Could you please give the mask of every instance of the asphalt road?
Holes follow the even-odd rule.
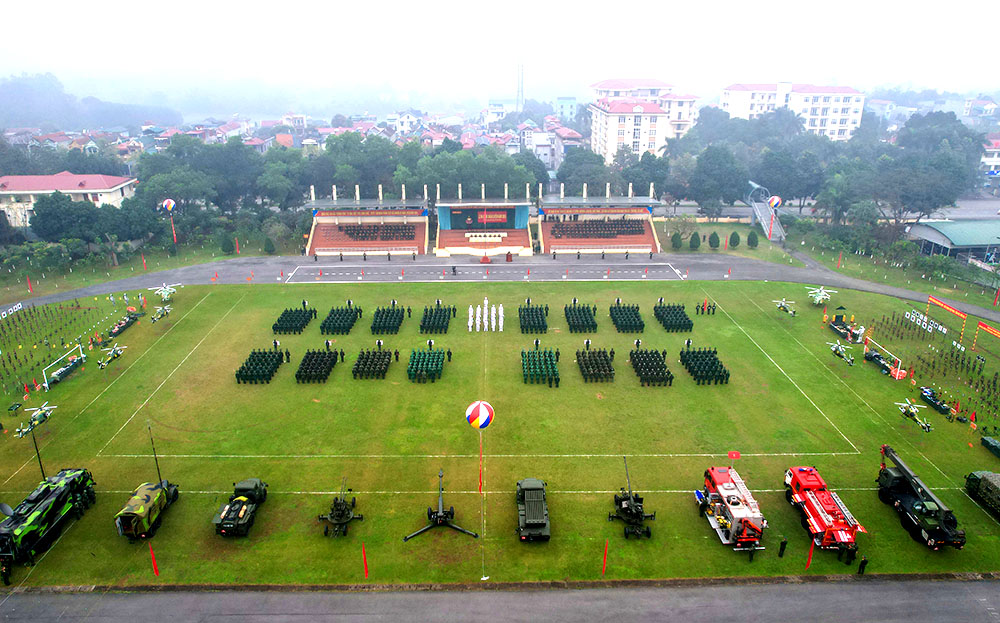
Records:
[[[363,261],[358,258],[320,258],[318,262],[304,256],[254,257],[239,258],[140,275],[76,290],[30,299],[33,304],[51,303],[86,296],[99,296],[114,292],[143,290],[163,283],[202,284],[299,284],[433,282],[546,281],[655,280],[766,280],[849,288],[878,293],[916,302],[926,302],[927,294],[843,276],[793,251],[806,267],[796,267],[723,254],[652,254],[632,254],[629,259],[608,255],[605,261],[598,255],[584,255],[578,260],[575,254],[546,255],[482,264],[467,256],[443,259],[432,256],[396,256],[389,262],[384,255]],[[1000,312],[940,297],[958,309],[1000,323]],[[804,296],[804,292],[791,288],[788,297]]]
[[[857,582],[852,578],[842,582],[726,585],[671,588],[565,589],[529,591],[327,592],[221,592],[91,593],[73,594],[27,593],[12,595],[0,608],[4,621],[28,621],[36,623],[86,621],[95,623],[117,621],[216,623],[234,621],[253,623],[352,621],[489,621],[493,623],[512,621],[681,621],[685,623],[752,622],[858,622],[941,623],[963,621],[982,623],[1000,620],[1000,584],[994,581],[887,581],[872,578]]]

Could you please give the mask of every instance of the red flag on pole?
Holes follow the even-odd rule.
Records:
[[[605,576],[606,566],[607,555],[608,549],[609,539],[606,539],[602,569],[602,576]]]
[[[741,455],[739,451],[729,451],[728,454],[728,458],[732,460],[735,460],[740,459]]]
[[[33,289],[31,284],[30,277],[26,277],[27,281],[27,285],[29,290],[29,293],[33,293]]]
[[[707,310],[707,297],[706,297],[703,304],[703,311]]]
[[[837,267],[838,269],[841,268],[842,252],[842,250],[839,254],[838,258]]]
[[[155,557],[153,550],[151,540],[149,546],[154,573],[157,577],[159,574],[157,565]]]
[[[995,298],[994,302],[994,306],[997,306],[1000,301],[1000,287],[998,287]]]
[[[480,444],[479,479],[479,493],[482,494],[483,478],[482,474],[483,458],[482,433],[480,429]]]
[[[976,413],[977,412],[973,411],[970,417],[970,421],[972,422],[976,422]]]
[[[369,575],[365,548],[365,544],[362,542],[362,550],[364,569],[364,573],[366,580]]]
[[[36,391],[40,390],[40,387],[38,383],[36,378],[33,378],[33,384],[35,388]]]
[[[30,391],[28,386],[26,382],[24,385],[25,396],[27,396],[28,395]]]
[[[813,555],[815,544],[815,540],[811,540],[811,544],[805,568],[807,571],[809,567],[810,566]]]
[[[235,240],[235,249],[237,254],[240,254],[239,244],[238,237],[236,237]]]
[[[175,230],[173,218],[171,213],[170,219],[173,238],[173,239],[174,244],[178,243],[177,242],[176,230]]]
[[[141,254],[143,266],[144,271],[148,269],[147,268],[146,262],[144,257],[144,253]]]

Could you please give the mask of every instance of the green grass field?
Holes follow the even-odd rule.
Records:
[[[783,495],[782,474],[790,465],[815,465],[870,533],[858,538],[871,572],[997,571],[1000,525],[960,490],[966,472],[1000,467],[971,430],[929,413],[936,429],[928,434],[900,416],[892,403],[915,395],[909,383],[890,380],[862,361],[850,368],[828,352],[834,334],[821,324],[821,310],[807,305],[799,283],[595,282],[589,283],[415,284],[192,286],[177,292],[170,317],[151,326],[146,319],[123,335],[126,355],[101,371],[94,360],[46,395],[34,394],[26,407],[48,400],[60,407],[38,433],[47,472],[64,467],[88,467],[98,481],[98,500],[36,567],[15,569],[14,585],[261,583],[294,584],[364,583],[361,546],[365,544],[372,583],[384,584],[501,581],[600,579],[603,550],[608,541],[607,579],[853,573],[830,552],[817,553],[808,572],[804,568],[809,539]],[[964,551],[931,552],[903,532],[893,510],[878,502],[874,489],[881,443],[890,443],[954,511],[969,537]],[[698,512],[692,496],[707,466],[726,463],[729,449],[744,453],[736,466],[756,495],[771,526],[753,563],[722,545]],[[152,424],[164,477],[180,485],[181,495],[152,541],[161,575],[154,578],[146,543],[131,545],[116,533],[112,518],[137,484],[156,479],[146,424]],[[271,322],[305,297],[320,313],[301,335],[277,336],[293,355],[268,385],[236,385],[233,374],[252,348],[271,345]],[[295,384],[294,372],[306,349],[323,347],[318,325],[329,309],[351,297],[365,314],[349,336],[333,336],[348,355],[325,384]],[[542,346],[561,349],[559,389],[521,383],[520,352],[536,337],[518,332],[517,306],[527,296],[552,308]],[[641,306],[646,325],[642,345],[668,351],[673,387],[641,387],[626,360],[636,334],[617,334],[607,308],[618,297]],[[385,380],[353,380],[349,369],[361,348],[375,346],[368,328],[373,310],[393,298],[415,309],[398,335],[382,336],[387,347],[402,351]],[[215,535],[210,520],[236,480],[260,476],[271,486],[249,539],[225,540]],[[547,480],[553,537],[545,544],[520,544],[515,535],[514,482],[529,475]],[[40,478],[30,440],[13,437],[14,422],[7,418],[0,456],[0,499],[14,505]],[[608,523],[612,494],[625,484],[621,455],[628,455],[632,481],[656,515],[651,541],[623,540],[621,523]],[[730,385],[697,386],[676,358],[689,336],[696,346],[714,346],[733,376]],[[347,538],[325,539],[315,516],[325,512],[344,474],[366,520],[352,524]],[[405,377],[405,356],[429,337],[455,353],[438,384],[410,384]],[[436,503],[437,471],[445,471],[446,504],[455,506],[457,523],[484,535],[480,540],[438,529],[405,544],[401,538],[425,524],[425,507]],[[693,333],[666,333],[651,313],[659,296],[691,306],[707,297],[720,305],[715,316],[695,316]],[[616,349],[614,383],[584,383],[572,355],[588,336],[596,347]],[[496,409],[496,422],[484,432],[486,499],[477,494],[479,434],[464,421],[465,407],[475,399],[489,400]],[[896,299],[842,290],[832,301],[865,319],[910,309]],[[505,333],[466,332],[466,309],[485,297],[506,307]],[[419,335],[419,311],[439,298],[460,308],[447,335]],[[574,297],[599,306],[597,334],[570,334],[560,308]],[[770,300],[785,297],[800,301],[798,318],[778,313]],[[776,557],[782,536],[790,541],[785,558]]]

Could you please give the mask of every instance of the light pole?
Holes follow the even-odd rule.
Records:
[[[32,426],[31,433],[33,442],[42,477],[43,482],[46,478],[44,471],[36,438],[34,433],[34,429]]]

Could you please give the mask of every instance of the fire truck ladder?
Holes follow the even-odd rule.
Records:
[[[753,513],[760,513],[759,506],[749,489],[745,484],[741,477],[734,471],[730,469],[730,478],[733,483],[742,496],[745,504]]]

